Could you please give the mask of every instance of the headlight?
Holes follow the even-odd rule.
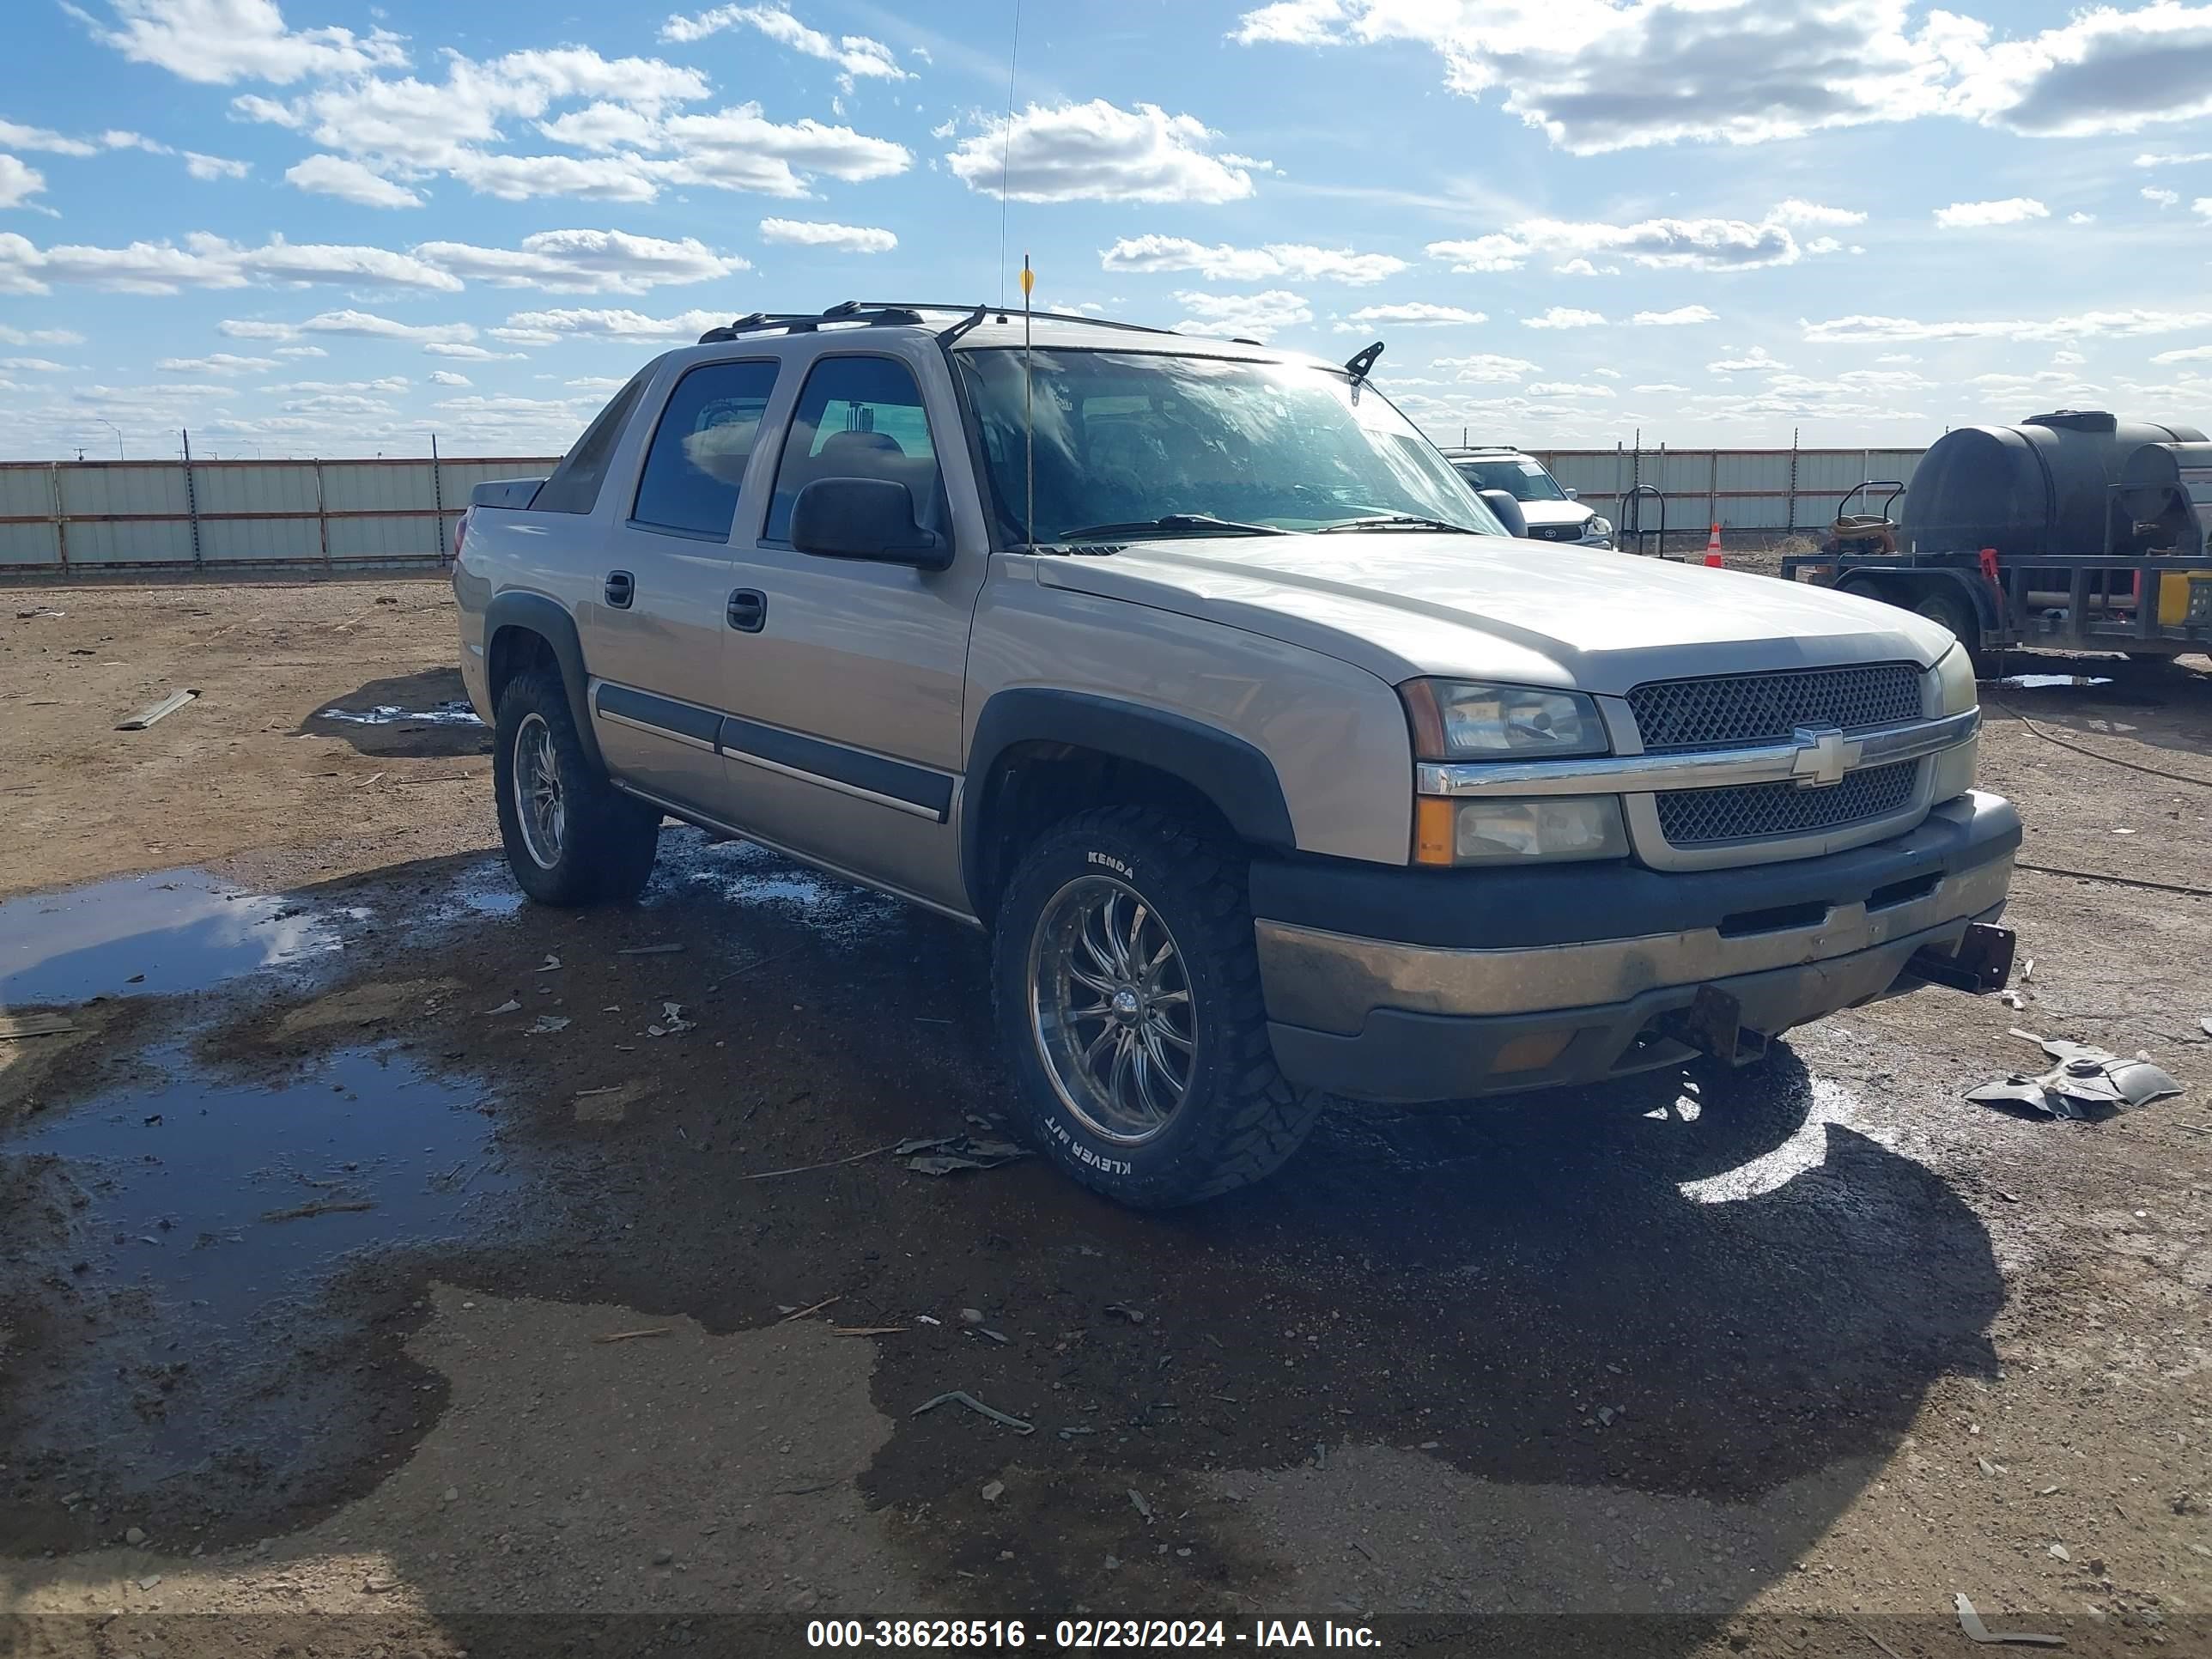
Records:
[[[1952,716],[1966,712],[1978,705],[1978,692],[1971,656],[1963,644],[1954,644],[1933,670],[1938,684],[1939,716]],[[1940,754],[1933,763],[1929,799],[1939,804],[1964,793],[1974,784],[1978,763],[1978,738]]]
[[[1415,863],[1431,866],[1509,862],[1534,859],[1568,861],[1626,857],[1629,848],[1619,799],[1611,795],[1526,799],[1450,799],[1425,796],[1417,804]]]
[[[1610,745],[1595,702],[1582,693],[1445,680],[1414,680],[1401,687],[1420,759],[1431,762],[1562,758],[1607,754]]]
[[[1595,515],[1585,526],[1584,538],[1609,538],[1613,535],[1614,527],[1612,522],[1603,515]]]

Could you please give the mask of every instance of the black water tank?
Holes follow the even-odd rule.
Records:
[[[2008,558],[2057,553],[2102,553],[2106,547],[2106,523],[2117,511],[2109,486],[2121,481],[2128,459],[2145,443],[2203,442],[2204,434],[2192,428],[2120,422],[2108,413],[2068,410],[2033,417],[2014,427],[1965,427],[1946,434],[1928,450],[1914,473],[1900,517],[1901,545],[1924,552],[1971,550],[1989,546]],[[2130,522],[2124,516],[2112,519],[2115,550],[2130,548]]]

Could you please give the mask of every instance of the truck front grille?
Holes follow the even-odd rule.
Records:
[[[1626,696],[1648,753],[1742,746],[1787,741],[1797,727],[1856,729],[1916,721],[1923,717],[1922,671],[1910,663],[1880,664],[1655,682],[1636,687]]]
[[[1661,830],[1668,844],[1679,848],[1705,847],[1724,843],[1787,838],[1879,819],[1904,811],[1913,797],[1917,762],[1906,762],[1853,772],[1832,787],[1804,787],[1794,781],[1658,793],[1656,801]]]

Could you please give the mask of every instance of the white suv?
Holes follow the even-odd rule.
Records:
[[[1559,483],[1540,462],[1523,453],[1507,447],[1481,447],[1472,448],[1445,448],[1441,452],[1478,490],[1499,489],[1511,495],[1520,505],[1529,539],[1571,543],[1583,547],[1610,550],[1613,546],[1613,524]]]

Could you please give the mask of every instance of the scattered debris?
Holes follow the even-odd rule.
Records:
[[[1146,1322],[1146,1316],[1142,1310],[1117,1303],[1106,1304],[1103,1311],[1109,1316],[1119,1316],[1133,1325],[1140,1326]]]
[[[684,951],[685,945],[679,941],[623,948],[615,952],[617,956],[629,957],[651,956],[679,953]]]
[[[1147,1501],[1139,1491],[1131,1487],[1127,1492],[1133,1505],[1142,1517],[1149,1523],[1154,1519],[1153,1510]]]
[[[785,1314],[778,1322],[791,1322],[830,1306],[842,1300],[842,1294],[830,1297],[808,1307],[794,1310]]]
[[[919,1322],[933,1326],[941,1326],[942,1322],[931,1316],[924,1314],[916,1316]]]
[[[993,1139],[978,1139],[964,1133],[945,1137],[909,1139],[891,1148],[892,1155],[902,1160],[908,1170],[931,1176],[943,1176],[963,1170],[985,1170],[1030,1156],[1030,1151],[1012,1142]]]
[[[410,710],[396,705],[380,705],[367,710],[351,710],[332,707],[319,711],[315,718],[343,723],[379,726],[401,722],[417,722],[431,725],[482,726],[483,722],[465,701],[453,699],[429,710]]]
[[[570,1018],[541,1014],[534,1024],[526,1030],[525,1035],[532,1035],[556,1033],[567,1028],[571,1023]]]
[[[561,958],[556,955],[549,953],[535,971],[542,973],[560,969],[562,965]]]
[[[326,1200],[312,1201],[293,1207],[264,1212],[261,1218],[265,1222],[278,1222],[313,1218],[333,1213],[360,1212],[370,1211],[377,1207],[374,1200]]]
[[[125,1535],[125,1542],[131,1547],[136,1547],[143,1545],[147,1541],[148,1534],[143,1528],[135,1525],[126,1529]]]
[[[963,1324],[973,1326],[981,1326],[984,1322],[985,1316],[980,1309],[971,1308],[963,1308],[959,1310],[959,1318]]]
[[[1873,1632],[1846,1615],[1844,1621],[1891,1659],[1904,1659],[1898,1650]]]
[[[156,1587],[162,1582],[161,1576],[158,1574],[153,1574],[140,1578],[137,1582],[137,1588],[143,1591],[149,1591]]]
[[[830,1329],[831,1335],[845,1337],[867,1337],[902,1333],[910,1328],[901,1326],[870,1326],[847,1328],[832,1326]]]
[[[196,690],[188,689],[175,691],[118,724],[114,730],[127,732],[145,730],[198,697],[201,694]]]
[[[838,1159],[779,1170],[738,1176],[737,1179],[751,1181],[773,1178],[843,1166],[895,1151],[894,1146],[887,1145]]]
[[[661,1336],[670,1334],[672,1329],[670,1326],[635,1329],[603,1334],[592,1339],[596,1345],[605,1345]]]
[[[998,1411],[984,1404],[966,1392],[956,1390],[934,1396],[910,1412],[909,1416],[918,1416],[946,1403],[955,1403],[1013,1429],[1018,1433],[1026,1436],[1035,1432],[1035,1425]],[[1070,1431],[1062,1430],[1063,1436]]]
[[[67,1033],[76,1029],[72,1021],[64,1016],[48,1013],[35,1013],[24,1015],[0,1015],[0,1040],[10,1040]]]
[[[2047,1553],[2051,1557],[2059,1560],[2070,1563],[2071,1557],[2067,1547],[2061,1543],[2052,1543],[2048,1547]]]
[[[2015,1027],[2011,1035],[2038,1044],[2056,1064],[2050,1071],[2033,1077],[2018,1073],[1967,1091],[1966,1099],[1987,1105],[2021,1105],[2050,1118],[2094,1121],[2182,1092],[2182,1085],[2160,1068],[2144,1059],[2124,1059],[2107,1050],[2058,1038],[2047,1039]]]
[[[2027,999],[2020,990],[2008,989],[1998,993],[1998,1000],[2005,1006],[2014,1011],[2020,1011],[2026,1006]]]
[[[695,1028],[696,1023],[682,1018],[683,1005],[675,1001],[663,1001],[663,1021],[648,1025],[646,1034],[656,1037],[666,1035],[678,1035]]]
[[[2009,1632],[1991,1632],[1985,1626],[1969,1599],[1963,1592],[1954,1595],[1955,1606],[1962,1630],[1970,1640],[1984,1644],[2016,1644],[2060,1647],[2066,1645],[2063,1637]]]
[[[981,1497],[985,1503],[995,1503],[1005,1492],[1005,1483],[999,1480],[993,1480],[981,1489]]]
[[[518,1000],[511,999],[499,1006],[482,1012],[486,1015],[500,1015],[520,1011],[521,1006]]]

